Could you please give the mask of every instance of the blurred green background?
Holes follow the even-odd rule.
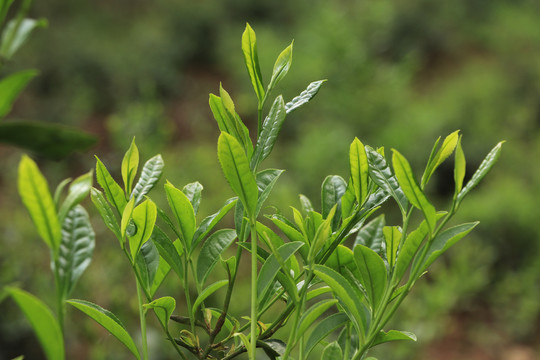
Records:
[[[198,179],[205,187],[200,213],[207,216],[231,194],[219,170],[215,149],[218,131],[208,106],[208,92],[217,92],[220,80],[236,102],[237,110],[252,129],[256,126],[256,103],[240,49],[240,37],[247,21],[256,30],[263,78],[268,82],[275,57],[294,39],[293,68],[278,89],[288,101],[314,80],[328,79],[314,101],[288,117],[275,150],[266,165],[286,169],[270,201],[279,206],[297,205],[299,192],[318,200],[322,180],[329,174],[348,176],[348,146],[356,135],[367,145],[399,148],[420,175],[434,140],[460,128],[470,175],[497,141],[508,140],[499,163],[481,186],[464,203],[458,220],[481,220],[481,225],[464,241],[450,251],[418,285],[397,315],[393,327],[417,333],[419,342],[386,345],[375,351],[380,359],[412,359],[531,360],[540,358],[540,231],[537,206],[540,196],[540,53],[540,2],[533,0],[371,0],[292,0],[288,1],[208,0],[112,0],[76,1],[48,0],[34,3],[30,15],[49,19],[49,28],[39,30],[4,71],[33,68],[40,71],[15,106],[9,118],[59,123],[83,129],[99,137],[99,144],[85,153],[72,155],[58,162],[37,157],[52,189],[62,178],[78,176],[94,166],[93,154],[97,154],[118,178],[121,158],[135,135],[144,160],[160,152],[166,164],[164,177],[179,187]],[[0,286],[14,281],[51,304],[54,284],[48,268],[48,255],[16,193],[16,169],[22,151],[0,146],[2,169],[0,176]],[[131,329],[137,329],[135,287],[116,242],[100,222],[98,214],[91,209],[98,239],[93,261],[79,283],[73,297],[88,299],[114,311]],[[68,359],[121,359],[128,354],[97,325],[70,310],[67,325]],[[0,360],[25,353],[28,359],[43,358],[26,320],[12,302],[3,302],[0,313]],[[443,206],[453,191],[452,161],[441,168],[428,191]],[[154,359],[172,358],[159,332],[150,333]],[[166,283],[166,291],[180,295],[178,284]]]

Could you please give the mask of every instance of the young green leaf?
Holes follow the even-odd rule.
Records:
[[[385,225],[385,218],[384,214],[382,214],[364,226],[360,229],[357,235],[354,243],[353,248],[360,244],[365,246],[371,249],[377,253],[381,255],[385,254],[385,246],[383,234],[383,229]]]
[[[466,161],[464,153],[462,149],[461,142],[461,137],[460,137],[457,144],[455,154],[454,176],[455,184],[455,198],[461,192],[466,171]]]
[[[169,273],[171,269],[171,267],[161,256],[159,260],[159,265],[156,271],[154,278],[154,280],[149,289],[149,294],[152,299],[160,287]]]
[[[387,226],[383,228],[383,235],[384,235],[387,252],[386,256],[390,269],[393,269],[396,262],[396,258],[398,250],[399,245],[402,237],[401,229],[397,226]]]
[[[126,231],[130,222],[132,219],[133,210],[135,205],[135,200],[133,197],[126,205],[122,214],[121,223],[121,228],[120,228],[122,240],[126,234]],[[123,243],[122,241],[121,245],[122,249],[124,247]]]
[[[424,220],[417,229],[413,231],[408,235],[403,244],[400,250],[399,256],[397,258],[394,277],[396,282],[398,283],[404,275],[406,271],[412,260],[418,251],[423,241],[429,233],[429,229],[427,224],[425,220]]]
[[[379,255],[369,248],[362,245],[357,245],[354,249],[354,258],[361,277],[359,280],[366,290],[373,312],[377,309],[385,291],[387,282],[387,270],[384,262]]]
[[[159,321],[165,330],[168,328],[168,322],[170,317],[174,311],[176,307],[176,303],[175,299],[169,296],[165,296],[157,299],[148,304],[145,304],[144,307],[146,309],[153,309]]]
[[[130,197],[135,199],[135,205],[137,205],[143,200],[144,196],[148,194],[153,188],[159,180],[163,171],[164,164],[161,155],[156,155],[147,161],[144,165],[139,179],[135,186],[133,191]]]
[[[144,242],[141,248],[136,257],[135,262],[136,269],[140,279],[141,284],[148,294],[150,290],[153,284],[156,273],[159,267],[160,256],[156,247],[151,240]]]
[[[306,215],[314,210],[313,206],[309,198],[302,194],[300,194],[299,197],[302,208],[303,211]]]
[[[326,80],[321,80],[310,83],[307,88],[289,102],[285,104],[286,113],[288,114],[297,109],[303,105],[309,102],[318,92],[321,86]]]
[[[337,341],[334,341],[325,347],[321,356],[321,360],[341,360],[343,359],[343,355],[342,350]]]
[[[52,251],[55,259],[57,256],[61,240],[61,227],[56,212],[55,205],[49,190],[46,180],[41,173],[34,161],[24,154],[19,164],[18,177],[18,190],[24,204],[29,212],[38,233]]]
[[[457,197],[457,203],[459,204],[468,193],[484,178],[494,165],[500,156],[501,151],[504,141],[498,143],[488,154],[482,162],[477,170],[473,175],[473,176],[466,185],[460,192]]]
[[[413,341],[417,341],[417,338],[415,334],[408,332],[395,330],[391,330],[387,332],[382,331],[377,334],[374,341],[371,346],[372,347],[384,343],[392,341],[404,340]]]
[[[59,278],[64,299],[70,295],[77,281],[89,265],[91,261],[93,252],[95,245],[95,235],[88,215],[85,209],[81,206],[77,204],[67,215],[62,226],[62,240],[60,246],[57,271]]]
[[[459,129],[446,137],[437,153],[432,155],[429,160],[421,180],[421,188],[423,189],[428,182],[435,171],[439,165],[443,163],[453,152],[457,144],[459,137]]]
[[[338,245],[335,251],[332,252],[325,264],[341,274],[344,268],[357,268],[354,260],[353,251],[347,247],[343,245]]]
[[[406,197],[399,185],[400,185],[388,166],[384,156],[379,153],[369,146],[365,146],[365,148],[369,164],[369,174],[372,180],[389,195],[394,198],[403,214],[406,212],[408,202]]]
[[[275,99],[268,115],[263,122],[262,129],[257,141],[250,165],[252,170],[255,170],[262,161],[268,157],[273,148],[286,116],[285,104],[281,95]]]
[[[100,185],[104,191],[107,199],[113,206],[117,211],[121,216],[127,203],[127,201],[124,192],[120,186],[116,182],[112,177],[107,169],[100,159],[96,155],[96,177],[97,181]]]
[[[292,224],[288,223],[282,218],[277,215],[273,215],[270,219],[285,235],[291,242],[306,242],[307,240]],[[308,255],[308,250],[306,247],[302,247],[299,251],[304,261],[307,261]]]
[[[33,70],[27,70],[14,73],[3,78],[0,82],[0,119],[6,115],[11,111],[13,104],[18,97],[22,90],[26,87],[30,80],[34,78],[38,73],[37,71],[32,69]]]
[[[239,198],[249,215],[254,216],[258,198],[258,190],[255,178],[250,169],[247,157],[241,146],[235,138],[226,133],[222,132],[218,141],[218,157],[224,174],[232,189]]]
[[[236,231],[229,229],[223,229],[217,231],[210,236],[208,238],[204,243],[201,249],[201,251],[197,260],[196,274],[197,274],[196,278],[200,286],[204,285],[206,279],[216,264],[219,259],[221,254],[232,244],[236,237]]]
[[[315,347],[319,343],[330,334],[339,328],[346,325],[350,321],[348,317],[345,313],[336,313],[324,318],[321,322],[317,323],[307,340],[305,344],[305,348],[304,352],[307,357]]]
[[[116,218],[113,212],[108,203],[101,192],[95,188],[91,187],[91,199],[93,203],[97,209],[105,225],[112,231],[116,238],[120,241],[122,237],[120,231],[120,227]]]
[[[196,224],[195,213],[192,205],[188,197],[180,190],[174,187],[171,183],[167,182],[165,185],[165,191],[169,205],[177,221],[180,226],[180,230],[183,240],[189,250],[191,247],[191,243],[195,230]]]
[[[62,195],[62,193],[66,187],[72,180],[72,178],[67,178],[63,180],[57,185],[57,186],[55,190],[53,199],[56,207],[58,209],[59,207],[60,199]]]
[[[282,51],[278,57],[275,62],[271,79],[267,89],[267,93],[270,93],[281,80],[285,77],[289,70],[292,62],[293,41],[289,46]]]
[[[39,19],[39,20],[27,18],[20,20],[16,18],[9,21],[2,33],[2,39],[0,43],[0,55],[4,60],[9,60],[15,53],[26,41],[31,33],[37,28],[42,27],[46,27],[48,23],[46,19]]]
[[[63,335],[57,320],[54,316],[51,311],[41,300],[27,292],[14,287],[5,287],[6,292],[9,294],[21,309],[32,326],[48,360],[63,360],[65,357]]]
[[[343,178],[337,175],[328,175],[323,182],[321,190],[322,208],[322,212],[323,218],[327,218],[328,214],[329,214],[331,209],[338,203],[338,207],[336,213],[340,214],[341,209],[339,203],[341,198],[345,192],[347,187],[347,184]]]
[[[258,58],[257,49],[256,35],[252,28],[247,23],[245,30],[242,36],[242,49],[244,56],[245,63],[253,86],[258,99],[260,104],[261,102],[262,104],[265,94]]]
[[[194,302],[192,308],[192,313],[194,314],[202,303],[207,298],[215,292],[224,286],[228,285],[228,280],[220,280],[210,285],[201,292],[200,293]]]
[[[285,170],[271,169],[267,169],[260,172],[256,174],[256,181],[260,192],[255,213],[255,215],[258,215],[264,203],[270,194],[275,184],[280,176]]]
[[[124,156],[121,167],[123,180],[126,194],[131,194],[133,183],[135,179],[137,173],[139,162],[139,152],[137,147],[135,143],[135,138],[133,138],[130,146]]]
[[[368,194],[369,166],[366,153],[365,148],[361,141],[357,138],[355,138],[350,147],[349,157],[351,177],[352,184],[358,205],[363,203]]]
[[[92,186],[93,179],[93,175],[92,170],[74,180],[70,185],[67,197],[66,198],[59,210],[58,217],[60,223],[63,223],[64,219],[69,211],[76,205],[83,201],[89,193]]]
[[[299,322],[296,335],[297,339],[303,336],[309,327],[326,311],[331,307],[339,302],[337,299],[326,299],[317,303],[312,306],[305,312],[303,314]]]
[[[393,150],[393,156],[392,158],[395,175],[402,190],[411,204],[423,212],[425,218],[431,231],[434,231],[436,224],[436,211],[434,206],[429,201],[417,183],[409,163],[397,150]]]
[[[197,215],[199,207],[201,201],[203,186],[197,180],[196,182],[190,183],[188,184],[183,187],[182,191],[187,197],[193,206],[194,214]]]
[[[360,295],[343,276],[330,268],[323,265],[315,265],[313,269],[314,274],[330,286],[335,296],[340,300],[358,332],[364,335],[369,323],[369,318],[368,311],[363,304]]]
[[[134,264],[137,257],[137,255],[143,245],[151,236],[156,221],[157,215],[156,205],[151,200],[147,199],[133,210],[132,218],[136,228],[135,234],[129,238],[130,251]]]
[[[132,338],[118,318],[111,312],[93,303],[84,300],[73,299],[66,301],[66,302],[84,313],[106,329],[110,334],[114,336],[132,352],[138,360],[140,358],[139,352]]]
[[[226,200],[224,204],[219,211],[207,217],[201,222],[199,226],[195,232],[193,237],[192,248],[193,249],[203,240],[222,218],[234,207],[237,203],[238,198],[234,197]]]

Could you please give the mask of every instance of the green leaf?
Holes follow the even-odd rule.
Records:
[[[70,304],[90,317],[106,329],[109,333],[117,338],[123,344],[135,355],[137,359],[141,359],[137,348],[132,338],[118,318],[111,312],[93,303],[84,300],[72,299],[65,302]]]
[[[137,260],[137,255],[144,243],[149,239],[152,234],[154,226],[156,221],[157,215],[156,205],[152,201],[148,199],[136,207],[133,211],[132,218],[136,228],[135,234],[129,238],[130,251],[133,261]]]
[[[396,258],[398,250],[399,245],[401,241],[402,235],[400,227],[396,226],[387,226],[383,228],[383,234],[385,239],[386,249],[387,251],[386,256],[390,269],[393,269],[396,262]]]
[[[160,257],[157,248],[151,240],[145,242],[142,246],[136,257],[135,264],[136,268],[141,280],[141,284],[145,289],[147,293],[150,293],[151,288],[154,282],[154,279],[158,269],[159,265]]]
[[[70,185],[67,197],[60,208],[58,214],[59,222],[62,223],[68,212],[76,205],[83,201],[88,195],[92,186],[93,179],[93,175],[92,170],[74,180]]]
[[[133,138],[130,146],[126,152],[122,161],[122,167],[121,165],[122,172],[122,176],[124,184],[126,194],[131,194],[133,183],[135,179],[137,173],[139,162],[139,152],[137,147],[135,143],[135,138]]]
[[[153,283],[150,287],[149,291],[149,295],[153,298],[159,288],[169,273],[171,269],[171,267],[161,256],[159,259],[159,265],[155,274]]]
[[[94,136],[81,131],[77,129],[50,123],[26,121],[11,121],[0,123],[0,142],[9,144],[29,150],[38,155],[54,159],[60,159],[76,151],[82,151],[86,150],[97,142],[97,138]]]
[[[122,214],[121,221],[121,231],[122,241],[126,234],[126,231],[131,220],[132,220],[132,216],[135,203],[135,199],[133,197],[126,205]],[[122,242],[121,247],[123,248],[124,247],[123,242]]]
[[[392,341],[402,340],[417,341],[417,338],[415,334],[409,332],[394,330],[387,331],[389,332],[380,331],[375,338],[373,343],[372,343],[371,347],[384,343]]]
[[[224,204],[219,211],[207,217],[202,221],[197,229],[194,234],[193,238],[192,249],[194,249],[213,229],[216,225],[236,204],[238,199],[235,197],[227,200]]]
[[[342,273],[343,269],[347,267],[348,268],[356,268],[356,267],[352,250],[347,247],[343,245],[338,245],[336,249],[330,256],[326,262],[325,265],[331,268],[340,273]]]
[[[62,226],[62,242],[61,240],[59,255],[57,264],[59,265],[57,269],[58,274],[64,299],[70,295],[77,281],[89,265],[91,261],[93,252],[95,245],[95,235],[88,215],[85,209],[81,206],[77,204],[67,215]]]
[[[323,182],[321,191],[322,207],[322,212],[323,218],[327,218],[330,211],[337,203],[338,205],[337,214],[340,214],[340,207],[339,203],[341,198],[345,192],[347,187],[347,184],[343,178],[337,175],[328,175]]]
[[[270,194],[275,184],[280,176],[285,170],[271,169],[266,169],[256,174],[256,180],[260,193],[257,204],[255,215],[258,215],[264,203]]]
[[[174,311],[176,307],[176,303],[175,299],[169,296],[165,296],[157,299],[148,304],[143,305],[145,309],[153,309],[158,319],[162,325],[164,329],[168,329],[168,322],[170,317]]]
[[[57,185],[57,186],[55,190],[53,199],[56,207],[58,209],[59,207],[60,199],[65,188],[72,180],[71,178],[67,178],[63,180]]]
[[[184,186],[182,190],[182,191],[187,197],[193,206],[194,214],[197,215],[201,200],[203,187],[197,180],[196,182],[190,183]]]
[[[421,186],[423,189],[439,165],[443,163],[452,153],[456,147],[459,137],[459,129],[446,137],[437,153],[430,157],[430,160],[429,160],[421,180]],[[436,145],[437,144],[439,140],[437,140]]]
[[[120,227],[116,218],[113,212],[108,203],[101,192],[95,188],[91,188],[91,199],[93,203],[97,209],[105,225],[112,231],[116,238],[120,241],[122,237],[120,231]]]
[[[285,77],[289,70],[292,62],[293,41],[289,46],[282,51],[276,60],[275,64],[274,64],[272,76],[269,84],[267,89],[267,93],[270,93],[281,80]]]
[[[165,185],[165,191],[169,205],[180,227],[180,231],[187,248],[190,249],[195,230],[196,224],[195,213],[192,205],[188,197],[180,190],[174,187],[171,183],[167,182]]]
[[[127,202],[125,195],[122,189],[115,180],[114,180],[105,166],[96,155],[97,162],[96,163],[96,177],[97,181],[100,185],[104,191],[107,199],[113,206],[117,211],[119,215],[122,215]]]
[[[471,223],[467,223],[455,226],[444,231],[437,236],[433,241],[428,251],[424,262],[422,266],[422,273],[441,255],[445,252],[453,245],[460,240],[476,227],[480,222],[473,222]]]
[[[304,334],[311,325],[332,306],[338,303],[338,299],[325,299],[315,304],[305,311],[300,319],[297,330],[296,337],[298,339],[304,335]]]
[[[381,255],[385,255],[385,246],[384,242],[383,229],[385,225],[385,218],[384,214],[382,214],[364,226],[360,229],[357,235],[354,243],[353,248],[359,244],[363,245],[371,249],[375,252]]]
[[[368,189],[369,167],[365,148],[361,141],[357,138],[355,138],[350,147],[349,157],[350,165],[351,178],[355,196],[358,203],[362,205],[368,194]]]
[[[32,79],[38,74],[38,71],[32,69],[18,72],[5,77],[0,81],[0,118],[5,116],[11,111],[13,104],[19,95],[29,82]]]
[[[321,86],[326,80],[321,80],[310,83],[307,88],[289,102],[285,104],[286,113],[288,114],[297,109],[303,105],[309,102],[318,92]]]
[[[245,30],[242,36],[242,49],[244,56],[245,63],[253,86],[258,99],[260,104],[261,102],[262,104],[265,94],[260,67],[258,59],[257,48],[256,35],[252,28],[247,23]]]
[[[384,262],[379,255],[369,248],[362,245],[358,245],[354,247],[354,258],[359,271],[360,278],[359,280],[366,290],[373,312],[377,309],[385,291],[387,282],[387,270]]]
[[[38,233],[53,252],[53,258],[57,257],[61,239],[61,227],[56,212],[55,205],[48,187],[47,182],[39,170],[35,162],[24,154],[19,164],[18,177],[18,190],[24,204],[29,212]]]
[[[65,357],[63,336],[57,320],[54,316],[51,311],[41,300],[27,292],[17,288],[11,287],[5,287],[5,289],[21,309],[30,323],[43,349],[48,360],[63,360]]]
[[[365,146],[365,148],[369,164],[369,174],[372,180],[388,194],[395,199],[403,215],[406,211],[408,202],[406,197],[399,185],[397,179],[392,173],[383,155],[380,154],[369,146]]]
[[[258,190],[255,178],[252,173],[249,167],[249,163],[246,155],[242,148],[236,139],[227,133],[222,132],[218,141],[218,157],[224,174],[232,189],[239,198],[249,215],[253,216],[256,210],[258,195]]]
[[[340,274],[330,268],[323,265],[315,265],[313,269],[314,274],[326,283],[332,290],[334,294],[342,304],[353,323],[358,332],[364,334],[369,325],[368,311],[362,303],[362,300],[359,293],[355,291],[350,283]]]
[[[310,213],[310,212],[314,211],[313,205],[312,204],[309,198],[302,194],[300,194],[299,197],[303,212],[306,214]]]
[[[504,141],[498,143],[488,154],[482,162],[477,170],[473,175],[473,176],[466,185],[460,192],[457,197],[457,203],[460,203],[467,194],[484,178],[494,165],[497,161],[500,156],[501,151]]]
[[[321,360],[343,360],[343,355],[342,350],[337,341],[331,343],[325,347],[321,356]]]
[[[40,27],[46,27],[48,23],[46,19],[41,19],[37,20],[28,18],[24,18],[19,23],[19,18],[14,18],[8,22],[2,33],[2,36],[0,50],[0,55],[4,60],[9,60],[15,53],[27,40],[32,31]]]
[[[262,129],[257,141],[250,165],[252,170],[256,169],[261,162],[268,157],[273,148],[286,116],[285,104],[281,95],[275,99],[268,115],[263,122]]]
[[[455,183],[455,197],[461,192],[466,171],[466,161],[464,153],[461,144],[461,136],[458,141],[455,153],[454,177]]]
[[[306,240],[302,234],[293,225],[286,222],[280,217],[274,214],[270,219],[285,235],[291,242],[306,242]],[[304,260],[307,261],[308,253],[308,249],[305,247],[300,248],[300,253]]]
[[[202,303],[202,302],[215,292],[224,286],[228,285],[228,280],[220,280],[210,285],[201,292],[200,293],[194,302],[192,308],[192,313],[195,314],[198,308]]]
[[[157,226],[155,226],[151,237],[152,242],[153,242],[162,258],[165,260],[176,273],[181,281],[184,277],[183,263],[181,257],[182,253],[178,251],[178,249],[174,244],[161,229]]]
[[[210,236],[208,238],[204,243],[201,249],[197,262],[196,273],[197,271],[197,281],[201,287],[219,259],[221,254],[232,244],[236,237],[236,232],[231,229],[223,229],[217,231]]]
[[[144,196],[148,194],[153,188],[159,180],[163,171],[164,163],[161,155],[156,155],[147,161],[143,167],[140,177],[134,188],[131,197],[135,199],[135,205],[139,204],[143,200]]]
[[[350,321],[348,317],[345,313],[337,313],[329,316],[325,318],[315,326],[308,339],[305,344],[305,348],[304,352],[307,357],[319,342],[320,343],[323,339],[334,331],[338,328],[342,327]]]
[[[280,270],[287,271],[286,269],[282,269],[281,264],[284,264],[298,249],[305,244],[302,242],[291,242],[283,245],[276,249],[276,253],[272,253],[266,260],[260,270],[257,282],[257,287],[258,297],[262,298],[273,282],[277,274]]]
[[[269,339],[265,340],[257,340],[257,346],[262,348],[267,356],[272,360],[277,360],[281,356],[283,356],[286,350],[287,345],[282,341],[278,339]]]
[[[412,205],[422,211],[431,231],[435,231],[436,221],[436,211],[434,206],[429,201],[417,183],[409,163],[397,150],[393,150],[393,165],[396,177],[403,192]]]

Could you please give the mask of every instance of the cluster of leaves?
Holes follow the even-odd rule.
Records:
[[[24,157],[20,164],[19,190],[40,235],[51,249],[53,269],[57,286],[58,321],[42,302],[20,289],[8,288],[7,293],[12,296],[29,318],[50,359],[63,359],[62,327],[65,303],[70,304],[99,323],[127,347],[136,358],[148,359],[146,340],[146,315],[151,310],[180,358],[187,359],[189,353],[199,359],[232,359],[246,352],[254,360],[259,347],[272,359],[306,358],[317,348],[323,359],[365,359],[371,347],[394,340],[416,340],[414,333],[383,329],[413,286],[435,260],[476,226],[475,222],[446,227],[465,197],[486,175],[499,157],[502,143],[494,147],[468,182],[464,185],[466,163],[458,130],[435,142],[420,182],[415,177],[407,158],[392,149],[391,168],[383,148],[373,149],[355,138],[349,148],[350,175],[348,181],[337,175],[329,175],[321,186],[321,206],[318,212],[307,197],[300,195],[301,209],[292,208],[292,221],[278,211],[265,217],[271,222],[265,225],[260,213],[283,170],[258,168],[271,152],[287,115],[316,96],[323,81],[312,82],[299,96],[286,103],[281,95],[276,97],[263,121],[266,102],[275,87],[288,72],[292,61],[292,43],[277,57],[269,84],[265,88],[259,66],[255,33],[248,24],[242,37],[242,48],[247,68],[258,102],[258,129],[254,144],[229,95],[220,85],[219,96],[210,94],[210,107],[221,131],[218,141],[218,157],[224,174],[236,197],[226,200],[219,210],[198,222],[197,218],[203,187],[197,182],[187,184],[181,189],[167,181],[163,189],[170,209],[161,209],[147,196],[161,176],[165,164],[158,154],[145,163],[136,182],[140,162],[138,148],[133,140],[121,163],[123,188],[111,175],[101,160],[96,159],[96,179],[103,191],[91,187],[91,173],[74,180],[61,207],[58,202],[67,181],[60,184],[53,199],[42,176],[29,158]],[[88,301],[68,298],[75,283],[90,261],[94,236],[86,214],[78,204],[90,191],[92,200],[105,224],[115,236],[132,269],[136,283],[141,327],[142,351],[138,349],[132,337],[114,314]],[[454,153],[454,172],[455,192],[448,210],[439,212],[426,195],[425,189],[434,171]],[[241,258],[246,252],[251,258],[251,312],[248,317],[230,311]],[[176,301],[172,296],[155,297],[166,276],[174,276],[184,291],[187,315],[175,315]],[[389,198],[394,201],[402,216],[401,226],[386,225],[384,214],[368,221]],[[225,270],[228,278],[207,284],[209,276],[219,262]],[[234,229],[217,229],[218,223],[234,208]],[[208,297],[224,289],[222,307],[209,307]],[[259,320],[271,309],[280,309],[269,324]],[[276,333],[289,324],[288,338],[280,339]],[[225,259],[225,251],[235,243],[237,254]],[[184,328],[179,331],[169,328],[171,320]],[[339,335],[335,341],[327,342],[333,332]]]

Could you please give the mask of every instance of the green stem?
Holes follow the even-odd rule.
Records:
[[[258,315],[257,309],[258,305],[257,290],[258,261],[257,256],[257,240],[256,221],[252,218],[250,222],[251,238],[251,308],[251,327],[250,331],[251,335],[250,342],[251,347],[250,356],[250,360],[255,360],[256,346],[257,335]]]
[[[148,360],[147,338],[146,335],[146,325],[145,312],[143,306],[143,300],[141,288],[139,281],[136,281],[137,292],[139,307],[139,312],[141,331],[141,338],[143,354],[143,358],[144,360]]]
[[[55,260],[54,274],[56,290],[56,299],[57,311],[58,321],[62,334],[64,334],[64,327],[65,311],[63,290],[61,286],[60,277],[58,272],[59,264],[57,260]]]

